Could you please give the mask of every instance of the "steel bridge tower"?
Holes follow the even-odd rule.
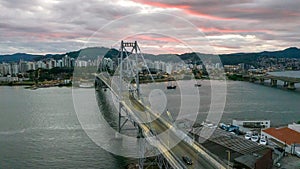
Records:
[[[122,106],[123,96],[124,92],[127,92],[137,100],[141,100],[140,79],[139,73],[144,65],[148,72],[152,81],[154,80],[148,67],[137,41],[131,42],[127,42],[121,41],[119,52],[120,57],[118,61],[119,71],[118,70],[119,76],[119,108],[118,113],[119,117],[118,126],[118,132],[120,133],[125,123],[129,121],[133,121],[133,125],[137,128],[137,137],[140,138],[138,142],[139,146],[139,152],[140,156],[138,164],[139,164],[139,169],[144,169],[145,155],[147,152],[159,151],[154,147],[148,145],[144,138],[142,130],[130,117],[122,115],[122,111],[128,114],[126,109]],[[155,158],[154,162],[151,162],[152,164],[155,163],[160,168],[171,168],[167,161],[165,161],[164,157],[160,154]],[[151,124],[149,124],[149,128],[151,128]],[[128,89],[124,89],[125,86]]]

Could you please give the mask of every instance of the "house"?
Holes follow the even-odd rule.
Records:
[[[268,139],[272,139],[280,143],[284,146],[286,152],[292,153],[293,152],[293,148],[295,144],[300,144],[300,133],[288,127],[284,127],[280,128],[273,128],[263,129],[261,132],[261,134],[266,135]]]

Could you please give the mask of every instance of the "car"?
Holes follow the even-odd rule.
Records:
[[[259,139],[258,135],[252,135],[251,140],[251,141],[258,142],[259,140]]]
[[[252,136],[252,134],[248,133],[245,135],[245,139],[250,140]]]
[[[234,132],[230,132],[231,134],[236,135],[236,133]]]
[[[192,165],[193,163],[191,158],[187,156],[182,156],[182,160],[188,165]]]
[[[267,145],[267,143],[266,139],[262,138],[261,138],[259,142],[259,144],[263,145]]]

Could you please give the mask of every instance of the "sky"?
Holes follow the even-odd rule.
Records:
[[[255,52],[281,50],[292,46],[300,47],[300,1],[296,0],[285,1],[281,0],[108,0],[32,0],[28,1],[22,0],[0,0],[0,54],[9,54],[21,52],[34,54],[57,53],[63,53],[87,47],[97,46],[112,47],[118,48],[121,40],[138,42],[142,52],[155,54],[164,53],[182,53],[194,51],[204,53],[215,53],[219,54],[241,52]]]

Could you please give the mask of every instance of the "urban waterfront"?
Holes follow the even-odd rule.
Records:
[[[0,131],[0,145],[1,149],[0,158],[0,168],[125,168],[127,164],[131,162],[130,160],[114,156],[94,144],[83,131],[77,119],[73,104],[71,88],[49,88],[34,90],[29,90],[22,87],[8,87],[2,86],[0,89],[2,97],[0,97],[1,108]],[[245,82],[233,81],[227,81],[227,97],[225,110],[221,121],[230,123],[232,119],[270,119],[273,126],[285,125],[300,120],[299,112],[300,106],[298,102],[300,99],[300,94],[299,90],[291,91]],[[202,81],[203,86],[199,89],[201,102],[200,107],[200,112],[198,118],[199,123],[205,119],[209,104],[210,97],[208,97],[209,81]],[[166,91],[168,99],[177,98],[172,96],[176,96],[176,91]],[[172,100],[168,100],[169,103],[168,108],[175,111],[178,106],[175,102],[172,105]],[[77,90],[95,90],[93,89],[74,89]]]

